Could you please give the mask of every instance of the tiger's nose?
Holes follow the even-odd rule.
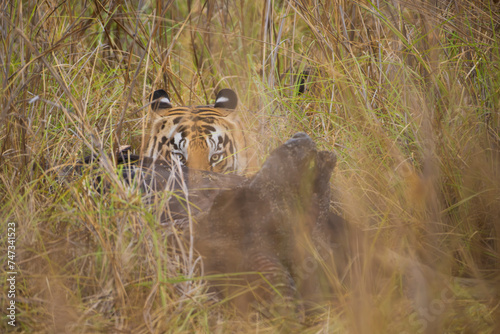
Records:
[[[197,157],[198,156],[193,156],[192,158],[187,161],[186,166],[191,169],[204,170],[210,170],[210,165],[207,159],[205,154],[205,156],[201,156]]]

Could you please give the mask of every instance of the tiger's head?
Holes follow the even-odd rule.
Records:
[[[167,93],[163,90],[158,90],[153,93],[151,106],[153,118],[150,135],[145,154],[154,159],[162,159],[169,161],[176,159],[183,165],[195,169],[212,171],[220,173],[235,172],[240,174],[244,172],[249,164],[251,157],[246,133],[235,111],[238,101],[235,92],[229,89],[222,89],[217,95],[214,105],[182,107],[173,107]]]

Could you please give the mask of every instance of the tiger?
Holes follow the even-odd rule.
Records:
[[[230,89],[219,90],[214,105],[173,107],[169,96],[164,89],[154,91],[151,98],[152,122],[149,138],[144,155],[156,160],[161,159],[171,163],[175,158],[182,165],[192,169],[205,170],[220,173],[228,173],[245,174],[252,164],[253,154],[247,132],[244,128],[236,111],[238,100],[236,93]]]

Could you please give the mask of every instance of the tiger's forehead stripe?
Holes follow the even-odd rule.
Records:
[[[194,110],[188,109],[174,109],[167,113],[168,114],[162,117],[184,116],[187,118],[191,118],[195,117],[194,115],[198,116],[199,118],[200,116],[207,117],[217,117],[215,118],[225,117],[225,114],[222,113],[216,110],[210,109],[198,109]]]
[[[211,110],[196,110],[191,113],[192,114],[207,116],[224,117],[225,117],[224,114],[217,111]]]

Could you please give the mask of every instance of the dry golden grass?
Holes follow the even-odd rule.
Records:
[[[365,254],[350,272],[350,283],[338,286],[338,297],[309,318],[302,332],[369,333],[492,333],[500,331],[500,41],[499,37],[500,5],[497,1],[436,0],[394,1],[295,0],[267,1],[103,1],[67,2],[27,0],[0,3],[1,108],[0,113],[0,219],[2,227],[2,282],[8,282],[8,222],[16,223],[16,328],[5,315],[0,324],[2,331],[49,333],[273,332],[283,329],[280,319],[243,320],[226,301],[213,298],[200,276],[202,268],[193,250],[171,251],[180,245],[165,238],[166,230],[158,225],[158,217],[142,201],[138,190],[130,190],[117,179],[111,159],[103,159],[99,168],[109,176],[111,190],[102,196],[91,189],[89,172],[61,181],[60,169],[91,153],[106,155],[125,143],[138,152],[147,124],[147,95],[155,89],[167,88],[175,105],[212,103],[216,91],[229,86],[239,94],[241,111],[263,160],[269,151],[300,130],[309,134],[321,149],[336,150],[339,163],[332,181],[338,209],[351,224],[368,235],[352,244],[352,252]],[[306,92],[298,96],[294,81],[303,70],[308,71]],[[3,313],[8,314],[8,283],[0,296]]]

